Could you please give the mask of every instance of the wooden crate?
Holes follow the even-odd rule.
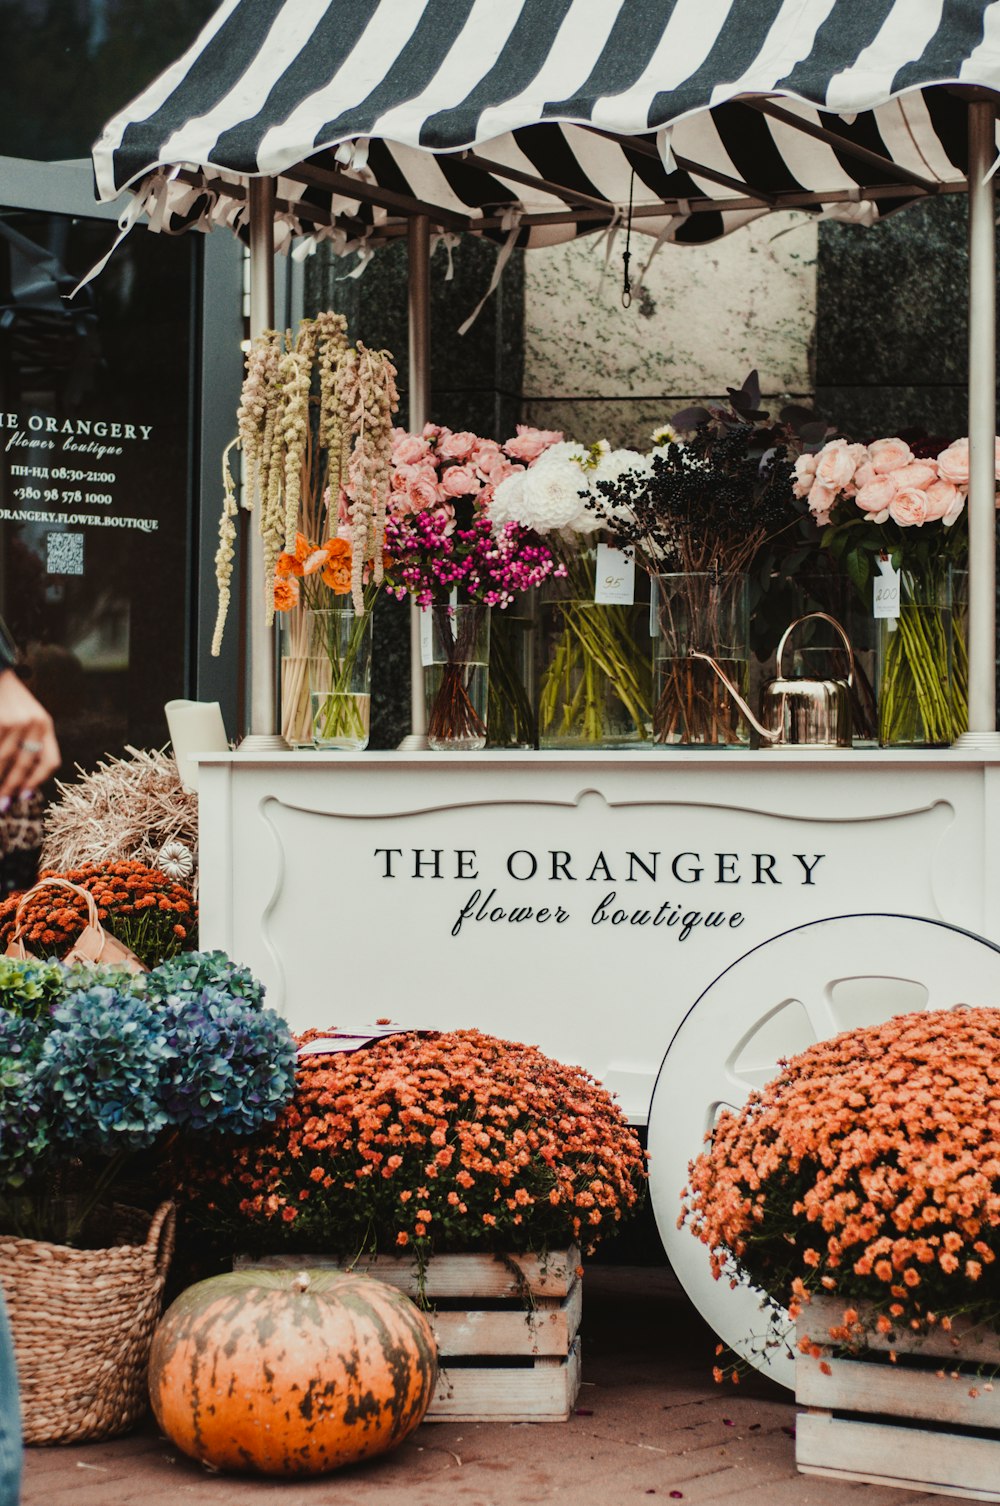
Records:
[[[1000,1369],[1000,1335],[957,1321],[951,1335],[938,1330],[920,1339],[906,1332],[870,1336],[868,1354],[842,1358],[829,1351],[820,1358],[796,1356],[796,1402],[807,1409],[796,1420],[796,1464],[801,1472],[849,1481],[858,1481],[1000,1503],[1000,1377],[995,1390],[984,1390],[993,1369]],[[818,1344],[831,1327],[841,1324],[845,1303],[829,1298],[814,1298],[799,1323]],[[885,1363],[884,1355],[891,1349],[897,1354],[897,1364]]]
[[[582,1305],[579,1249],[572,1248],[543,1255],[435,1254],[427,1265],[424,1295],[431,1308],[427,1313],[438,1347],[440,1376],[425,1421],[565,1421],[571,1414],[580,1387],[580,1325]],[[393,1285],[415,1300],[419,1295],[418,1276],[414,1260],[383,1255],[350,1262],[350,1269]],[[235,1258],[236,1268],[339,1268],[345,1263],[335,1257],[309,1254]]]

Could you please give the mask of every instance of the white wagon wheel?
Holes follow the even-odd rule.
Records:
[[[779,1383],[794,1387],[794,1367],[784,1348],[765,1350],[755,1344],[767,1327],[760,1292],[745,1282],[731,1290],[728,1280],[712,1278],[707,1247],[676,1222],[689,1162],[697,1155],[722,1106],[740,1108],[751,1091],[774,1077],[778,1060],[851,1027],[879,1023],[899,1013],[971,1005],[1000,1005],[1000,948],[981,937],[938,921],[895,914],[844,915],[805,924],[769,939],[729,966],[700,996],[677,1029],[658,1073],[649,1115],[650,1191],[657,1224],[671,1265],[690,1299],[725,1344]]]

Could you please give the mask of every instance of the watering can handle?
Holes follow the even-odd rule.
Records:
[[[801,616],[789,624],[782,636],[778,645],[776,657],[776,676],[782,679],[782,656],[787,642],[793,631],[799,626],[811,620],[823,620],[835,628],[843,643],[848,655],[849,669],[846,685],[853,687],[855,664],[852,646],[843,626],[833,617],[826,612],[816,611]]]

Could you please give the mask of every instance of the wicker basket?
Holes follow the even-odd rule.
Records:
[[[9,1311],[19,1377],[24,1441],[29,1444],[60,1444],[107,1438],[127,1430],[143,1413],[147,1404],[147,1371],[150,1346],[161,1308],[165,1277],[174,1246],[175,1206],[166,1201],[152,1217],[134,1210],[116,1209],[111,1248],[81,1249],[8,1235],[0,1236],[0,1276]]]

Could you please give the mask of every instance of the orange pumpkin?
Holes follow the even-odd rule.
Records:
[[[222,1469],[288,1475],[317,1475],[393,1448],[420,1423],[432,1397],[437,1374],[435,1341],[425,1317],[404,1294],[371,1278],[326,1270],[303,1271],[252,1269],[203,1280],[185,1291],[164,1314],[154,1338],[150,1362],[150,1391],[153,1410],[161,1429],[185,1454]]]

